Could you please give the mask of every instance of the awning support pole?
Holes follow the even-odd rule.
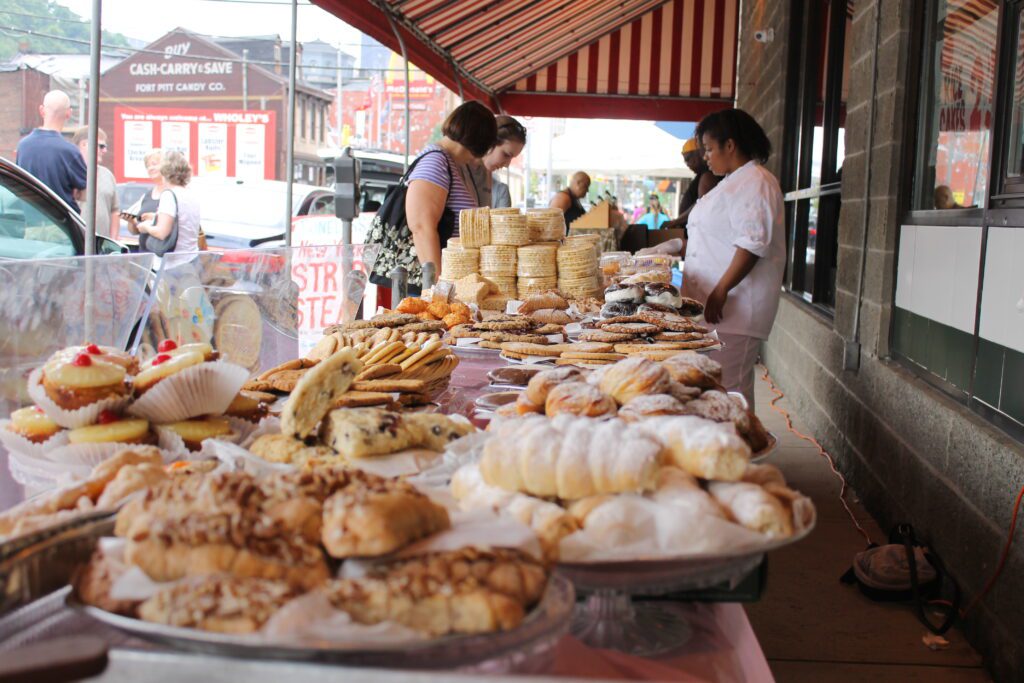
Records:
[[[399,44],[404,63],[405,83],[404,94],[405,108],[404,143],[405,169],[407,170],[409,165],[410,147],[410,66],[405,42],[391,14],[387,13],[388,19],[395,36]]]
[[[290,55],[289,72],[287,126],[286,171],[286,199],[284,231],[286,248],[292,246],[292,232],[291,228],[292,216],[294,169],[294,147],[295,127],[297,54],[298,50],[297,39],[297,0],[291,0]]]
[[[90,29],[90,62],[88,134],[86,206],[90,209],[85,217],[86,226],[85,255],[94,255],[96,251],[96,214],[98,150],[99,104],[99,90],[101,55],[101,22],[102,0],[92,0],[92,13]]]

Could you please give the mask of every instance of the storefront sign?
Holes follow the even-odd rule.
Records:
[[[157,148],[178,150],[187,156],[196,176],[235,177],[253,179],[274,179],[275,113],[271,111],[214,110],[116,107],[114,115],[114,149],[121,152],[115,156],[114,171],[119,182],[131,180],[148,180],[143,157],[149,150]]]

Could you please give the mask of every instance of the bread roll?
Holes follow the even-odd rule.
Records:
[[[688,352],[675,355],[668,359],[662,361],[662,365],[669,373],[673,379],[688,386],[707,388],[714,388],[721,383],[722,369],[721,364],[705,355],[694,352]]]
[[[588,417],[601,417],[615,415],[617,408],[615,401],[597,388],[581,382],[567,382],[554,387],[548,394],[545,404],[545,413],[550,417],[564,413]]]
[[[667,394],[640,395],[626,403],[619,411],[619,417],[629,422],[633,422],[653,416],[670,415],[678,415],[683,413],[684,406],[680,401]]]
[[[619,362],[604,372],[599,385],[603,392],[612,396],[620,405],[624,405],[637,396],[644,394],[659,394],[666,393],[669,387],[670,376],[662,366],[655,362],[639,356],[635,356]]]
[[[536,373],[528,382],[525,395],[531,402],[540,406],[545,405],[548,394],[553,388],[563,383],[577,381],[583,378],[583,374],[579,368],[571,366],[564,366]]]

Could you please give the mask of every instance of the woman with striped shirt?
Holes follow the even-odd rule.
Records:
[[[494,146],[497,136],[497,127],[493,113],[479,101],[468,101],[451,112],[442,126],[443,137],[438,144],[428,146],[417,158],[415,167],[410,174],[405,209],[419,263],[435,263],[440,278],[441,251],[448,239],[459,235],[459,211],[477,206],[476,198],[467,188],[459,169],[459,164],[466,164],[485,155]]]

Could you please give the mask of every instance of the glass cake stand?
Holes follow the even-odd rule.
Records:
[[[587,596],[577,606],[572,616],[571,633],[588,646],[621,651],[635,656],[653,656],[676,650],[687,642],[692,634],[684,605],[665,602],[634,601],[632,596],[655,596],[683,590],[699,590],[722,584],[735,586],[759,565],[767,552],[801,540],[814,529],[812,524],[789,538],[773,541],[757,548],[735,553],[710,554],[676,559],[578,563],[559,563],[557,572],[572,582],[578,592]]]

